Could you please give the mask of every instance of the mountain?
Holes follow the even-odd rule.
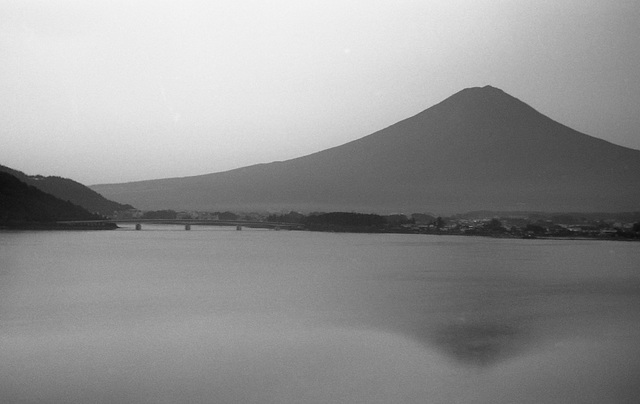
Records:
[[[30,223],[47,223],[64,220],[90,220],[101,219],[100,216],[89,212],[85,209],[70,202],[59,199],[21,181],[10,173],[0,172],[0,225],[7,226],[19,226]]]
[[[91,188],[111,199],[131,203],[142,209],[247,210],[348,210],[382,212],[424,212],[452,213],[474,210],[599,211],[639,210],[640,206],[640,151],[623,147],[580,133],[545,116],[523,102],[494,87],[488,86],[462,90],[429,109],[370,135],[343,145],[291,160],[251,166],[224,172],[197,176],[95,186]]]
[[[91,212],[98,213],[102,215],[112,215],[114,211],[119,211],[132,209],[132,206],[118,203],[107,199],[98,193],[82,184],[70,179],[54,176],[45,177],[40,175],[30,176],[22,172],[0,165],[0,172],[6,172],[14,176],[20,180],[45,192],[63,200],[67,200],[75,204],[83,207]]]

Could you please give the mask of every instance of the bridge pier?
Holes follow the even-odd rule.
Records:
[[[191,225],[189,224],[185,224],[185,230],[191,230]]]
[[[142,229],[142,225],[138,223],[135,225],[135,230],[140,230]]]

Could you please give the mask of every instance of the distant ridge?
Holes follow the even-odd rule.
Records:
[[[227,210],[352,210],[368,212],[423,212],[454,213],[474,210],[596,211],[640,211],[640,151],[623,147],[580,133],[545,116],[523,102],[497,88],[486,86],[465,89],[416,115],[355,141],[296,159],[251,166],[229,171],[198,176],[116,184],[94,185],[93,189],[113,200],[130,203],[142,209]]]
[[[67,200],[86,209],[91,212],[97,213],[103,215],[111,215],[116,211],[132,209],[132,205],[121,204],[107,199],[98,193],[88,187],[73,180],[56,176],[43,176],[39,175],[31,176],[17,170],[4,166],[0,165],[0,172],[5,172],[14,176],[20,180],[45,192],[65,201]]]

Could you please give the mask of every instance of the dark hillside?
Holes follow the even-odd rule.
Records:
[[[101,216],[89,212],[83,208],[66,201],[61,200],[21,181],[15,177],[5,172],[0,172],[0,225],[9,226],[30,223],[48,223],[67,220],[94,220],[101,219]]]
[[[115,211],[120,211],[132,209],[131,205],[117,203],[107,199],[98,193],[82,184],[70,179],[54,176],[45,177],[40,175],[30,176],[22,172],[0,165],[0,171],[7,172],[22,181],[39,189],[44,192],[55,196],[63,200],[67,200],[88,210],[103,215],[111,215]]]

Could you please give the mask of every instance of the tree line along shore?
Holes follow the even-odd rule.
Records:
[[[218,221],[240,221],[282,223],[288,224],[287,228],[320,231],[347,232],[441,234],[533,238],[585,238],[635,240],[640,239],[640,212],[620,213],[562,213],[518,212],[491,212],[487,211],[473,212],[445,217],[424,213],[382,215],[374,213],[340,212],[316,212],[305,214],[293,211],[286,213],[269,213],[199,212],[195,211],[179,212],[173,210],[139,211],[128,205],[113,205],[117,210],[109,214],[95,209],[90,210],[73,202],[59,198],[23,181],[11,173],[0,170],[0,228],[6,229],[53,230],[105,230],[118,228],[115,223],[118,219],[192,219]],[[111,219],[115,222],[103,222]]]
[[[640,240],[640,212],[624,213],[578,213],[502,212],[473,212],[445,217],[424,213],[383,215],[372,213],[344,212],[314,212],[306,214],[293,211],[286,213],[267,213],[201,212],[191,211],[180,212],[172,210],[144,211],[131,210],[124,212],[118,212],[113,219],[149,219],[258,222],[281,223],[291,225],[287,228],[302,230],[341,232],[436,234],[447,235],[469,235],[520,238],[578,238]]]

